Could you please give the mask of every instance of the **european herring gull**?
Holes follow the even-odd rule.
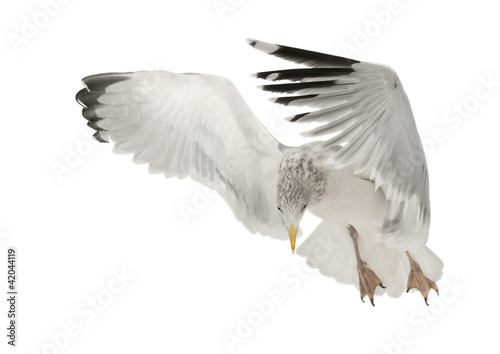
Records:
[[[436,282],[442,275],[443,262],[426,246],[430,223],[429,183],[426,160],[408,98],[396,73],[391,67],[266,42],[247,40],[254,48],[297,64],[296,68],[256,73],[254,77],[271,82],[259,88],[279,95],[273,101],[278,104],[309,108],[306,112],[287,118],[290,124],[317,123],[314,128],[303,131],[302,135],[312,138],[312,142],[296,147],[285,146],[273,137],[254,115],[231,81],[223,77],[194,73],[179,74],[161,71],[96,74],[83,78],[84,87],[76,96],[90,127],[96,130],[95,138],[102,142],[113,141],[113,152],[133,155],[133,162],[149,164],[149,172],[180,178],[189,177],[216,190],[232,209],[236,218],[251,232],[289,241],[294,252],[300,222],[306,210],[323,220],[296,251],[305,258],[309,265],[342,283],[354,284],[359,290],[362,300],[367,295],[373,305],[375,293],[398,297],[405,290],[416,288],[422,293],[426,303],[430,289],[438,290]]]

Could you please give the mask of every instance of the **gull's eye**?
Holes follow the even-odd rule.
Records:
[[[304,203],[303,210],[305,210],[307,206],[306,203],[305,205]]]
[[[278,205],[277,209],[281,212],[282,210]]]

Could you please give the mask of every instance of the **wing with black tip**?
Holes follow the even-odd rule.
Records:
[[[378,236],[395,247],[407,242],[405,235],[417,233],[423,243],[427,240],[430,218],[429,183],[425,156],[408,98],[396,73],[389,66],[363,62],[346,58],[253,40],[248,43],[260,51],[303,65],[298,68],[261,72],[253,76],[271,82],[260,88],[279,95],[273,101],[283,105],[307,107],[311,110],[288,118],[291,123],[320,123],[315,128],[304,131],[303,136],[316,138],[329,135],[327,140],[317,146],[325,151],[332,146],[342,144],[343,148],[330,155],[329,161],[337,168],[353,165],[356,173],[365,175],[383,189],[390,204],[383,226]],[[411,224],[412,232],[402,229],[402,218],[406,218],[406,228]],[[413,220],[409,220],[407,210],[414,214]]]
[[[286,228],[276,207],[277,173],[282,154],[278,143],[255,117],[233,84],[225,78],[201,74],[178,74],[162,71],[114,73],[93,75],[82,79],[85,88],[78,92],[76,99],[83,107],[83,116],[89,121],[88,125],[96,130],[95,137],[101,142],[110,141],[114,143],[113,151],[123,154],[134,154],[133,162],[148,164],[150,173],[161,173],[168,177],[183,178],[189,176],[196,181],[215,189],[225,200],[232,209],[236,218],[251,231],[281,239],[288,239]]]

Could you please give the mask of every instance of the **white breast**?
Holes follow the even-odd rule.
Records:
[[[308,207],[308,211],[317,216],[326,219],[331,220],[344,225],[352,224],[356,227],[363,227],[368,229],[377,230],[382,226],[383,219],[389,203],[385,200],[385,195],[381,189],[375,190],[375,186],[373,182],[357,177],[352,174],[352,168],[348,167],[340,170],[331,169],[329,174],[327,194],[318,204]]]

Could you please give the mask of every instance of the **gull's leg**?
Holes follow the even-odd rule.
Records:
[[[369,298],[374,307],[374,295],[376,287],[379,286],[385,288],[382,283],[378,277],[371,269],[367,267],[367,263],[361,260],[358,244],[358,233],[355,228],[350,224],[347,228],[353,241],[356,256],[357,266],[357,270],[359,277],[359,284],[361,299],[364,303],[363,299],[367,294]]]
[[[408,280],[407,287],[407,292],[413,288],[417,288],[420,292],[424,298],[426,304],[428,305],[427,300],[430,289],[434,289],[439,295],[439,290],[436,283],[425,276],[417,262],[413,259],[408,251],[405,252],[410,262],[410,266],[411,268]]]

